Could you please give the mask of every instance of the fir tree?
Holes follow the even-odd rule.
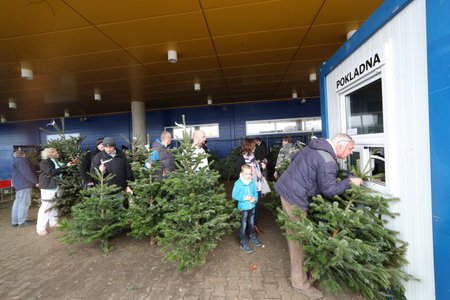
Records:
[[[195,171],[200,162],[205,157],[201,155],[194,155],[194,149],[190,142],[189,134],[184,129],[184,137],[180,147],[174,150],[177,169],[170,173],[163,183],[161,190],[163,196],[156,198],[162,219],[157,226],[157,240],[165,255],[165,260],[176,263],[179,270],[191,269],[194,267],[205,263],[208,252],[217,246],[217,241],[225,234],[230,232],[239,226],[239,212],[234,206],[232,201],[227,200],[223,185],[218,183],[219,176],[218,172],[205,168]]]
[[[43,145],[43,148],[51,147],[57,149],[60,154],[60,158],[59,160],[65,164],[70,161],[77,163],[77,166],[68,168],[61,177],[56,178],[58,184],[59,190],[57,197],[56,207],[58,210],[60,216],[67,215],[70,211],[72,206],[81,201],[82,197],[80,191],[82,190],[83,186],[79,168],[83,154],[81,150],[81,144],[85,137],[66,137],[65,132],[65,127],[64,118],[60,118],[60,127],[54,119],[50,124],[53,128],[54,132],[41,128],[39,130],[51,133],[56,132],[60,138],[49,141],[47,144]]]
[[[286,238],[303,243],[306,255],[305,268],[311,272],[322,288],[334,293],[350,290],[370,299],[385,299],[389,296],[394,296],[394,299],[405,299],[403,282],[414,278],[401,268],[407,264],[405,258],[407,244],[398,238],[398,233],[385,227],[387,219],[397,216],[389,211],[389,203],[399,200],[375,195],[369,190],[355,186],[342,195],[329,200],[319,196],[314,198],[306,217],[302,216],[299,209],[294,209],[294,215],[299,216],[299,221],[293,221],[279,208],[279,221],[283,224],[282,229],[292,229],[295,234],[291,234]]]
[[[98,240],[103,253],[107,253],[111,250],[108,241],[126,226],[126,210],[123,205],[123,199],[117,196],[121,189],[115,185],[109,185],[105,184],[114,176],[112,175],[104,176],[100,171],[96,170],[96,173],[91,175],[94,179],[98,181],[98,184],[87,190],[83,190],[84,201],[73,206],[71,210],[72,214],[72,218],[61,221],[61,229],[64,233],[62,237],[62,241],[69,244],[84,243],[89,243]]]

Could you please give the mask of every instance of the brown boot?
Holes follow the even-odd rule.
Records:
[[[264,233],[263,232],[259,226],[255,224],[255,230],[256,234],[260,235]]]

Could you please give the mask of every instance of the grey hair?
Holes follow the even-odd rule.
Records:
[[[161,137],[161,141],[164,140],[165,140],[172,137],[171,133],[167,131],[163,131],[161,134],[160,139]]]
[[[44,159],[49,159],[51,154],[52,153],[58,150],[55,148],[45,148],[45,149],[41,151],[41,158]]]
[[[348,142],[354,143],[354,141],[348,134],[342,133],[338,133],[332,137],[331,140],[334,145],[336,145],[343,142],[350,143]]]

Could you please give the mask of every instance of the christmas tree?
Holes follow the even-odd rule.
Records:
[[[313,202],[310,206],[307,217],[302,216],[299,209],[294,210],[294,215],[299,216],[299,221],[292,221],[280,208],[278,217],[283,229],[291,229],[295,233],[291,234],[286,238],[303,243],[306,257],[304,264],[306,269],[310,271],[321,287],[333,293],[337,293],[349,290],[362,295],[369,299],[385,299],[391,295],[396,299],[405,299],[403,282],[414,278],[401,268],[407,264],[405,257],[407,244],[398,238],[398,233],[386,227],[387,220],[395,218],[396,214],[389,212],[389,204],[393,201],[399,201],[395,198],[386,198],[379,195],[374,195],[372,191],[360,187],[354,186],[344,194],[327,200],[321,196],[314,197]]]
[[[109,185],[105,184],[114,176],[110,174],[106,177],[99,171],[95,169],[96,173],[90,175],[99,183],[88,190],[81,191],[84,197],[83,201],[73,206],[71,210],[72,214],[72,218],[61,221],[61,229],[64,233],[62,237],[62,241],[69,244],[84,243],[89,243],[98,240],[103,253],[107,253],[111,250],[108,241],[126,226],[126,210],[123,205],[123,197],[120,197],[120,188],[115,185]]]
[[[81,150],[81,144],[84,139],[82,136],[76,137],[71,136],[67,137],[65,134],[65,127],[64,118],[60,118],[60,125],[54,120],[47,125],[52,126],[54,131],[52,131],[42,128],[39,129],[45,132],[58,134],[60,138],[51,140],[47,144],[43,145],[43,148],[49,148],[49,147],[57,149],[60,155],[59,160],[64,164],[70,161],[78,163],[76,167],[71,167],[66,170],[61,177],[56,178],[58,184],[59,190],[57,197],[56,207],[60,216],[67,215],[70,211],[72,206],[81,201],[82,197],[80,192],[83,187],[79,167],[83,154]]]
[[[239,211],[234,207],[233,202],[227,199],[223,185],[218,183],[220,175],[215,171],[205,168],[195,171],[205,155],[194,155],[194,149],[190,142],[190,137],[184,124],[184,136],[180,147],[174,150],[174,154],[176,162],[176,170],[168,175],[161,188],[161,196],[156,198],[159,213],[162,217],[157,226],[157,241],[165,255],[165,260],[176,263],[179,270],[191,269],[194,267],[205,263],[208,252],[217,246],[217,241],[225,234],[230,232],[239,226]]]

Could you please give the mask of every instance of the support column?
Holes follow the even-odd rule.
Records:
[[[132,101],[131,103],[132,121],[132,137],[138,137],[141,142],[137,145],[140,147],[144,147],[147,141],[146,124],[146,119],[145,102],[139,101]]]

